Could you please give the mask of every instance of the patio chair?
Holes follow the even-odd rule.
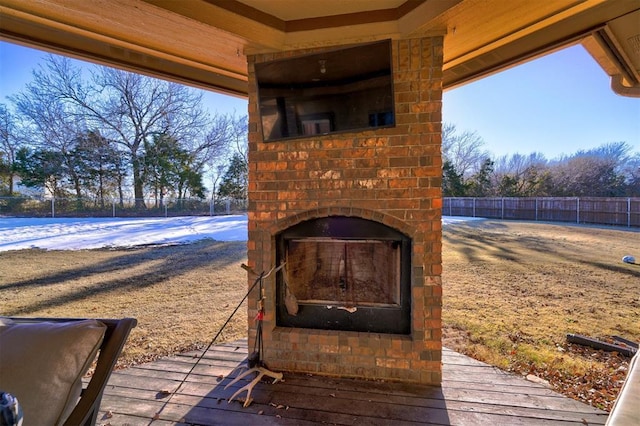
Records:
[[[138,324],[135,318],[113,319],[10,318],[3,318],[0,323],[0,389],[15,396],[23,411],[24,424],[81,425],[95,425],[104,389],[131,330]],[[95,361],[95,369],[90,378],[83,381],[83,377]]]

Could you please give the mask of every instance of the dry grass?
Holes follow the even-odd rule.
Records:
[[[127,250],[104,250],[58,251],[26,250],[0,253],[0,303],[2,315],[45,317],[89,317],[106,318],[133,317],[138,319],[138,326],[133,330],[120,362],[121,366],[152,359],[164,355],[206,345],[218,331],[247,292],[246,272],[239,267],[246,258],[246,243],[203,241],[196,244],[165,247],[149,247]],[[232,340],[246,336],[246,307],[242,307],[218,340]]]
[[[582,350],[566,343],[566,333],[576,333],[603,339],[616,335],[638,342],[640,337],[640,266],[623,263],[620,259],[627,254],[640,255],[640,232],[632,230],[553,224],[495,221],[478,221],[449,226],[443,233],[443,320],[445,324],[445,345],[499,367],[524,374],[532,373],[548,380],[561,392],[608,409],[626,372],[622,368],[626,360]]]
[[[479,221],[447,226],[443,232],[443,266],[445,345],[505,369],[525,374],[530,372],[550,380],[561,392],[607,409],[624,375],[624,360],[608,356],[592,356],[595,351],[581,351],[565,342],[566,333],[576,333],[599,337],[618,335],[640,342],[640,266],[621,263],[622,256],[630,253],[640,258],[640,233],[636,230],[518,222]],[[169,247],[146,247],[127,250],[52,251],[29,250],[0,253],[0,315],[56,317],[136,317],[139,322],[126,346],[120,365],[124,366],[208,344],[246,293],[247,277],[240,265],[246,258],[246,244],[203,241],[195,244]],[[220,342],[246,336],[246,308],[242,307],[221,336]]]

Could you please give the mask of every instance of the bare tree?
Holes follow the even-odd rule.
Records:
[[[80,98],[75,99],[83,108],[87,117],[101,127],[105,135],[120,144],[127,152],[130,157],[136,206],[144,206],[144,184],[141,157],[141,149],[144,145],[144,141],[152,139],[156,134],[166,134],[192,148],[202,141],[209,119],[208,114],[202,109],[202,95],[184,86],[110,68],[101,68],[98,72],[93,74],[93,102],[88,102]]]
[[[14,191],[14,184],[13,165],[16,161],[16,157],[21,141],[19,134],[18,125],[15,115],[11,113],[5,104],[0,104],[0,176],[4,175],[6,180],[6,186],[8,195],[12,195]]]
[[[134,196],[137,206],[144,207],[144,185],[142,169],[144,141],[152,139],[155,134],[167,134],[190,149],[207,143],[204,136],[209,124],[209,115],[202,107],[202,94],[184,86],[106,67],[98,67],[91,72],[91,84],[85,84],[81,70],[73,65],[67,57],[48,56],[43,69],[34,73],[34,81],[29,85],[44,95],[39,99],[53,99],[65,106],[65,117],[75,123],[84,123],[84,128],[99,129],[102,135],[118,144],[128,157],[133,181]]]
[[[608,159],[583,152],[579,152],[573,156],[565,159],[552,167],[551,172],[554,190],[556,196],[602,196],[607,197],[616,196],[620,196],[624,194],[624,179],[622,175],[617,173],[615,165]]]
[[[495,168],[493,177],[494,181],[493,183],[499,195],[506,196],[527,196],[546,195],[546,184],[549,179],[547,161],[544,155],[540,153],[534,153],[527,155],[517,154],[505,155],[495,160]]]
[[[443,162],[446,161],[452,166],[455,172],[466,178],[480,171],[486,159],[491,157],[490,153],[482,148],[486,142],[475,132],[465,131],[458,134],[455,124],[445,123],[442,130],[442,146]]]
[[[60,96],[54,88],[50,87],[57,81],[51,81],[47,72],[42,69],[33,72],[34,80],[26,86],[25,90],[16,95],[9,98],[15,105],[23,120],[21,122],[24,127],[28,145],[46,151],[54,151],[60,155],[64,172],[60,171],[62,175],[66,175],[71,183],[78,198],[82,196],[81,178],[76,172],[75,159],[72,153],[75,147],[77,136],[83,132],[84,126],[77,106]]]
[[[236,151],[241,157],[248,166],[248,116],[242,116],[233,121],[232,135],[232,139],[234,142]]]
[[[248,146],[247,142],[248,128],[248,119],[246,115],[240,116],[239,117],[234,114],[217,116],[214,120],[207,137],[209,150],[206,156],[206,166],[208,169],[212,184],[211,199],[214,203],[218,184],[228,166],[230,160],[229,156],[232,145],[238,155],[239,154],[246,164],[248,164],[247,154]]]
[[[640,152],[636,152],[636,153],[630,156],[626,162],[623,168],[622,172],[624,176],[627,187],[626,195],[634,197],[640,197]]]
[[[211,122],[205,137],[205,142],[198,149],[193,152],[199,160],[202,167],[207,168],[211,171],[215,170],[219,164],[224,164],[229,161],[229,150],[231,146],[237,138],[237,128],[245,124],[247,120],[246,116],[237,117],[233,114],[221,114],[214,117]]]

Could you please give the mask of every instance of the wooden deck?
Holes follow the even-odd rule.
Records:
[[[443,350],[443,383],[441,388],[384,382],[341,379],[292,374],[285,374],[284,381],[273,384],[266,382],[259,383],[252,392],[253,402],[245,409],[240,402],[227,403],[227,399],[246,382],[241,382],[225,391],[224,386],[236,375],[239,366],[246,362],[247,345],[246,340],[213,346],[178,391],[171,396],[165,392],[175,390],[196,362],[200,353],[193,352],[114,372],[105,392],[98,420],[99,425],[243,425],[306,425],[327,424],[350,425],[391,425],[395,426],[423,424],[452,425],[593,425],[606,423],[607,413],[565,397],[540,384],[533,383],[447,349]]]

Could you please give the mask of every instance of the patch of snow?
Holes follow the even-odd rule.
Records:
[[[0,251],[38,248],[39,249],[74,250],[113,247],[129,247],[145,245],[184,244],[204,239],[212,239],[222,241],[247,241],[247,219],[245,215],[232,215],[230,216],[154,218],[0,218]]]
[[[229,216],[153,218],[0,218],[0,251],[28,249],[63,250],[74,250],[116,247],[131,247],[149,245],[185,244],[204,239],[211,239],[221,241],[247,241],[247,215],[231,215]],[[443,225],[476,219],[465,217],[443,217],[442,221]]]

